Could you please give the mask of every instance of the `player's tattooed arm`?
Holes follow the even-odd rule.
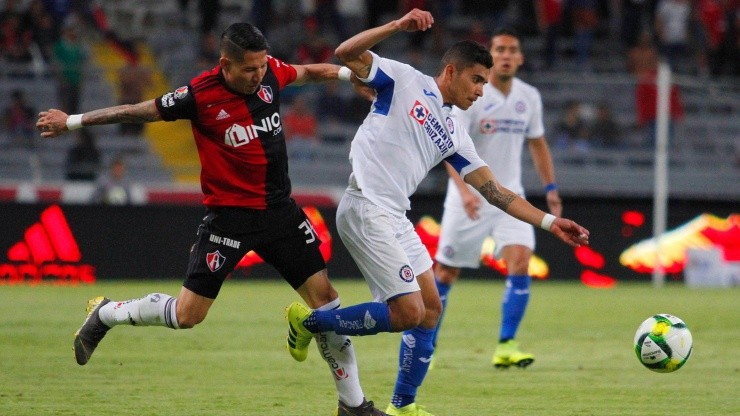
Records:
[[[82,121],[84,125],[116,124],[119,123],[139,123],[159,121],[163,120],[153,100],[137,103],[139,104],[121,105],[95,110],[85,113]]]
[[[499,186],[495,180],[489,180],[481,186],[477,188],[479,192],[489,203],[506,212],[511,204],[516,199],[516,195],[510,192],[505,192],[505,189]]]
[[[57,109],[49,109],[39,113],[36,125],[43,138],[49,138],[56,137],[72,129],[79,128],[83,126],[122,123],[137,123],[150,122],[163,120],[157,109],[154,100],[150,100],[141,103],[129,105],[123,105],[100,109],[91,111],[83,114],[69,115],[62,111]],[[74,124],[67,124],[72,120]]]

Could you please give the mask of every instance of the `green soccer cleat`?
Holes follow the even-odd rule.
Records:
[[[426,411],[420,406],[415,403],[411,403],[411,404],[398,408],[392,404],[389,404],[388,408],[386,409],[386,413],[390,416],[398,415],[399,416],[435,416],[430,413]]]
[[[360,406],[354,407],[350,407],[345,404],[341,401],[338,402],[338,407],[334,415],[337,416],[388,416],[387,414],[374,407],[374,403],[371,401],[363,400],[363,402]]]
[[[534,362],[534,356],[533,354],[520,351],[517,341],[510,340],[503,343],[498,344],[492,358],[492,363],[496,369],[505,369],[514,366],[521,368],[525,368]]]
[[[302,362],[307,358],[309,344],[313,338],[313,334],[304,327],[303,322],[311,315],[311,310],[305,306],[298,302],[294,302],[285,309],[289,327],[287,338],[287,348],[293,358],[297,361]]]
[[[99,309],[106,304],[110,302],[110,299],[100,296],[89,300],[86,309],[88,314],[83,324],[75,334],[74,343],[74,351],[76,360],[79,365],[85,365],[102,339],[110,328],[101,321],[98,314]]]

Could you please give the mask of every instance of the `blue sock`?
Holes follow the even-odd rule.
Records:
[[[446,310],[448,295],[452,287],[452,285],[440,282],[436,280],[435,281],[439,293],[442,306],[442,312],[439,319],[437,326],[433,335],[432,343],[436,350],[437,339],[444,316]]]
[[[354,336],[371,335],[381,332],[391,332],[390,315],[388,305],[384,303],[374,302],[369,302],[344,308],[326,311],[315,310],[304,323],[304,326],[313,333],[331,331],[337,334]]]
[[[399,367],[397,379],[391,403],[398,408],[402,407],[415,402],[415,398],[418,387],[422,384],[428,369],[434,349],[432,344],[432,340],[435,329],[429,329],[418,327],[404,332],[403,333],[399,356]]]
[[[510,275],[507,279],[505,292],[502,301],[502,321],[499,341],[504,342],[514,338],[520,323],[524,315],[529,298],[529,289],[531,281],[531,277],[527,275]]]

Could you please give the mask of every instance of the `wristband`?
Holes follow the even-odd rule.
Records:
[[[69,115],[66,121],[66,125],[69,131],[73,130],[78,129],[83,127],[82,122],[82,114],[72,114],[74,115]]]
[[[550,192],[550,191],[557,190],[558,188],[557,184],[553,182],[546,185],[544,189],[546,194]]]
[[[544,217],[541,222],[540,227],[546,231],[550,231],[552,224],[555,220],[556,216],[553,215],[548,213]]]
[[[338,72],[337,76],[339,80],[350,81],[351,76],[352,72],[348,67],[344,66],[342,66],[338,71]]]

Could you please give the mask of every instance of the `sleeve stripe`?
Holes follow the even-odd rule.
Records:
[[[471,164],[468,160],[459,154],[455,153],[450,156],[444,159],[451,164],[454,169],[460,174],[463,169]]]

